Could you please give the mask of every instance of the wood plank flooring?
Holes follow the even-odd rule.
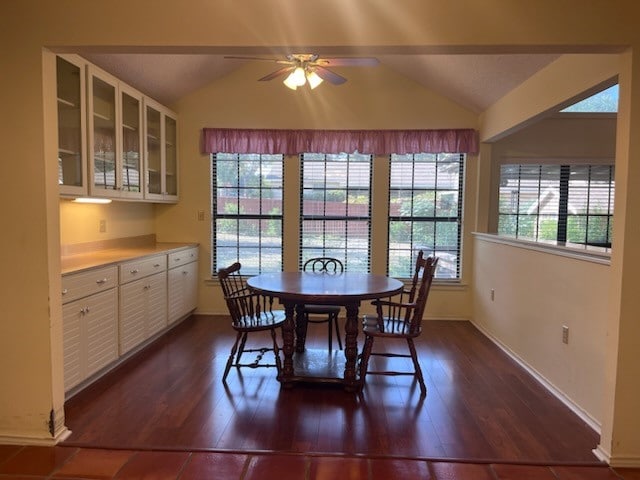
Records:
[[[361,395],[348,393],[337,387],[298,384],[291,389],[281,389],[273,368],[231,370],[226,389],[220,380],[234,335],[225,317],[193,316],[117,369],[66,402],[66,424],[73,433],[63,445],[107,448],[200,450],[267,451],[314,454],[338,453],[352,455],[544,464],[574,463],[598,463],[591,450],[598,444],[598,435],[468,322],[427,321],[422,335],[416,343],[429,393],[421,401],[419,389],[411,377],[370,376]],[[309,326],[308,347],[326,348],[326,325]],[[400,361],[376,357],[377,369],[383,368],[385,362]]]

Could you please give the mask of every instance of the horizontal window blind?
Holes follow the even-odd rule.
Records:
[[[614,186],[614,165],[518,165],[501,165],[499,196],[499,211],[498,234],[533,240],[548,240],[610,247],[613,215]]]
[[[464,154],[417,154],[397,155],[390,155],[389,204],[389,239],[388,274],[395,277],[408,278],[412,276],[416,256],[419,250],[423,250],[426,255],[435,255],[440,257],[439,266],[436,272],[436,278],[456,279],[460,278],[460,259],[462,228],[462,208],[464,168]]]
[[[227,267],[238,260],[242,265],[242,272],[249,275],[282,270],[283,186],[283,155],[235,154],[219,153],[212,156],[212,210],[213,214],[212,231],[212,274],[222,267]]]
[[[306,153],[301,156],[300,247],[299,268],[310,258],[324,256],[337,258],[343,262],[346,271],[368,272],[370,268],[371,199],[372,156],[362,154],[328,154]]]

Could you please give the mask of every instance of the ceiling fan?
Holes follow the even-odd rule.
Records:
[[[335,85],[346,83],[346,78],[328,69],[327,67],[360,66],[376,66],[380,62],[374,57],[348,57],[322,58],[316,54],[289,54],[283,59],[277,59],[258,57],[234,56],[224,56],[227,59],[257,60],[274,62],[285,66],[259,79],[259,81],[268,81],[283,75],[288,74],[283,83],[289,88],[294,90],[308,83],[311,89],[315,88],[325,80]]]

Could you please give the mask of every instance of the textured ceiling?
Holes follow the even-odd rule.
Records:
[[[472,111],[479,113],[545,66],[556,59],[558,55],[541,54],[431,55],[394,55],[376,55],[381,64]],[[208,84],[242,66],[244,61],[223,59],[223,55],[197,54],[155,54],[139,53],[126,54],[84,53],[88,60],[153,98],[169,106],[191,92]],[[371,75],[375,75],[375,68],[370,68]],[[343,73],[347,78],[349,73]]]

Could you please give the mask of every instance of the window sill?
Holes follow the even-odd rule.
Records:
[[[502,244],[524,249],[532,250],[555,255],[607,265],[611,264],[611,249],[602,247],[549,241],[535,241],[509,237],[495,234],[473,232],[473,235],[477,238],[489,242]]]

